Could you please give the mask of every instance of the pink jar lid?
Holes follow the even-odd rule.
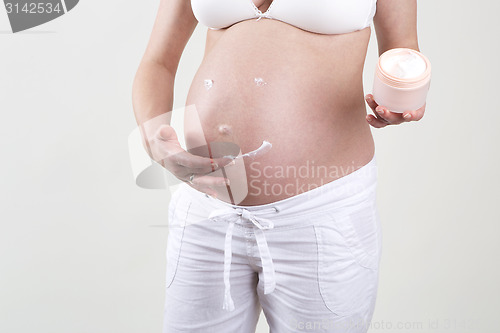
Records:
[[[415,50],[407,48],[394,48],[396,49],[391,49],[383,53],[379,58],[376,74],[381,80],[390,85],[403,88],[407,87],[408,88],[416,86],[421,84],[430,79],[431,71],[431,65],[429,60],[426,56],[419,52]],[[387,68],[389,63],[391,62],[391,58],[398,57],[405,54],[417,55],[423,62],[425,64],[425,68],[420,74],[406,78],[399,77],[388,73]],[[386,69],[384,71],[384,64]]]

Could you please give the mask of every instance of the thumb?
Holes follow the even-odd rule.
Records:
[[[178,142],[178,139],[175,131],[172,126],[166,125],[164,124],[159,127],[156,134],[157,138],[163,141],[174,141]]]

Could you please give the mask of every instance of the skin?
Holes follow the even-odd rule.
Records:
[[[274,145],[271,151],[255,160],[245,159],[240,167],[228,165],[232,160],[219,158],[213,159],[192,155],[181,148],[175,132],[169,125],[173,99],[173,84],[181,54],[197,23],[188,0],[162,0],[147,48],[136,75],[133,90],[134,113],[143,133],[144,144],[150,155],[180,179],[189,181],[191,175],[195,174],[191,187],[229,202],[228,189],[234,191],[245,186],[249,193],[239,205],[253,205],[269,203],[303,192],[341,177],[366,164],[373,156],[374,144],[369,125],[378,128],[422,119],[425,108],[395,114],[374,102],[371,93],[363,97],[374,113],[367,115],[363,99],[362,72],[371,31],[370,27],[347,34],[331,35],[311,33],[280,21],[267,19],[243,21],[225,29],[208,30],[204,58],[194,78],[185,105],[195,105],[200,121],[185,121],[186,148],[198,147],[201,143],[230,142],[240,147],[242,154],[255,149],[266,139]],[[405,47],[419,50],[416,27],[416,0],[378,0],[374,22],[380,54],[392,48]],[[298,169],[306,164],[315,166],[334,167],[341,172],[301,177],[291,174],[277,176],[277,171],[288,166]],[[269,7],[271,0],[257,0],[253,3],[263,12]],[[253,80],[261,76],[266,83],[263,87],[255,85]],[[215,82],[209,91],[202,83],[209,78]],[[274,186],[281,189],[278,194],[268,190]]]

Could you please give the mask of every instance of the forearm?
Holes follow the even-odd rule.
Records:
[[[136,122],[140,126],[147,122],[150,123],[160,121],[158,122],[169,124],[173,105],[173,94],[175,74],[164,66],[151,61],[143,61],[140,65],[135,77],[133,84],[132,98],[133,106]]]
[[[412,49],[418,51],[420,51],[417,38],[408,38],[410,39],[406,39],[397,41],[392,41],[389,43],[379,44],[378,47],[379,56],[381,55],[388,50],[396,48],[407,48]]]
[[[419,51],[417,32],[417,0],[377,0],[377,11],[374,18],[374,25],[377,35],[379,55],[390,49],[399,48],[410,48]]]

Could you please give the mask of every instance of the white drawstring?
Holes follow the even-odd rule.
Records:
[[[228,208],[226,209],[219,209],[215,210],[209,215],[209,219],[217,221],[219,217],[228,221],[229,225],[227,229],[225,237],[224,258],[224,277],[225,291],[224,296],[223,309],[233,311],[235,306],[230,293],[230,279],[229,279],[232,254],[231,244],[234,225],[239,218],[252,222],[256,226],[255,233],[257,243],[262,263],[264,280],[264,294],[268,294],[274,291],[276,284],[274,266],[263,230],[275,228],[273,222],[268,219],[257,217],[249,211],[243,208]]]

